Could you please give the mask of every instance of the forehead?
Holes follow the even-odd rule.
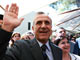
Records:
[[[61,42],[67,42],[68,41],[67,38],[65,38],[60,41]]]
[[[65,30],[63,29],[58,29],[57,32],[65,32]]]
[[[37,14],[34,20],[34,22],[41,21],[45,21],[46,20],[52,22],[51,18],[48,16],[44,14],[39,14],[38,16]]]

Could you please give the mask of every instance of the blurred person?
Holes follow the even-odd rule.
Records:
[[[77,39],[76,37],[76,42],[74,48],[74,52],[72,53],[79,55],[80,57],[80,34],[79,32],[77,36],[79,37]]]
[[[12,47],[14,43],[16,40],[20,40],[21,38],[21,34],[17,32],[15,33],[13,33],[10,39],[9,43],[9,47]]]
[[[10,39],[9,44],[7,48],[11,48],[13,46],[14,42],[15,41]]]
[[[26,32],[28,33],[24,33],[21,37],[21,40],[32,40],[34,38],[34,34],[31,32]]]
[[[56,36],[54,35],[51,36],[51,40],[53,43],[56,38]]]
[[[56,39],[59,37],[63,36],[66,37],[67,36],[66,31],[63,27],[59,27],[56,31]],[[73,53],[74,47],[75,44],[69,40],[70,42],[70,52]]]
[[[15,33],[13,33],[11,37],[11,40],[16,41],[16,40],[20,40],[21,36],[21,34],[17,32]]]
[[[27,32],[27,36],[29,36],[29,38],[31,41],[34,37],[34,34],[31,32]]]
[[[3,23],[3,16],[4,15],[0,14],[0,28]]]
[[[21,40],[29,40],[30,39],[29,36],[28,36],[25,34],[24,33],[21,37]]]
[[[71,40],[71,42],[76,43],[76,37],[72,37]]]
[[[10,9],[7,9],[10,7],[6,6],[5,12],[7,12],[3,15],[5,16],[3,20],[2,29],[0,32],[3,33],[5,33],[5,34],[5,35],[3,34],[2,36],[1,34],[0,43],[0,60],[47,60],[45,59],[52,60],[62,60],[62,50],[54,45],[49,39],[49,38],[52,33],[52,21],[50,17],[46,15],[42,12],[38,12],[35,17],[35,19],[34,19],[32,28],[35,35],[35,38],[32,40],[17,40],[12,47],[13,48],[11,48],[7,50],[6,48],[10,38],[11,33],[14,29],[15,28],[20,25],[23,19],[22,17],[20,20],[17,18],[15,18],[19,15],[17,15],[18,11],[16,10],[18,10],[18,6],[16,4],[12,4]],[[5,37],[8,39],[3,38],[3,36],[7,36],[6,35],[6,32],[9,37]],[[45,52],[45,56],[44,54]]]
[[[56,31],[56,39],[57,37],[66,36],[66,31],[63,27],[59,27]]]
[[[80,60],[80,56],[70,53],[70,45],[69,41],[67,37],[62,37],[64,36],[60,37],[54,41],[54,44],[61,48],[63,52],[63,56],[62,60]]]

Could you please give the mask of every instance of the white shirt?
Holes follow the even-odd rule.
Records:
[[[80,60],[80,56],[70,53],[69,53],[71,57],[71,60]]]
[[[53,60],[53,57],[51,49],[49,44],[49,40],[45,45],[49,48],[47,50],[46,48],[46,53],[49,59],[49,60]],[[37,40],[39,44],[40,48],[43,44],[42,43]]]

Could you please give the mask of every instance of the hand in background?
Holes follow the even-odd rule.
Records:
[[[18,19],[18,16],[19,8],[14,2],[9,9],[9,5],[6,6],[4,16],[3,20],[2,29],[7,30],[5,31],[11,32],[17,27],[20,25],[23,20],[23,18]]]

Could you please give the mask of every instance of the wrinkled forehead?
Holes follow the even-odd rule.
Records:
[[[44,14],[37,14],[34,19],[34,22],[38,20],[45,19],[51,22],[52,25],[52,20],[51,19],[48,15]]]

